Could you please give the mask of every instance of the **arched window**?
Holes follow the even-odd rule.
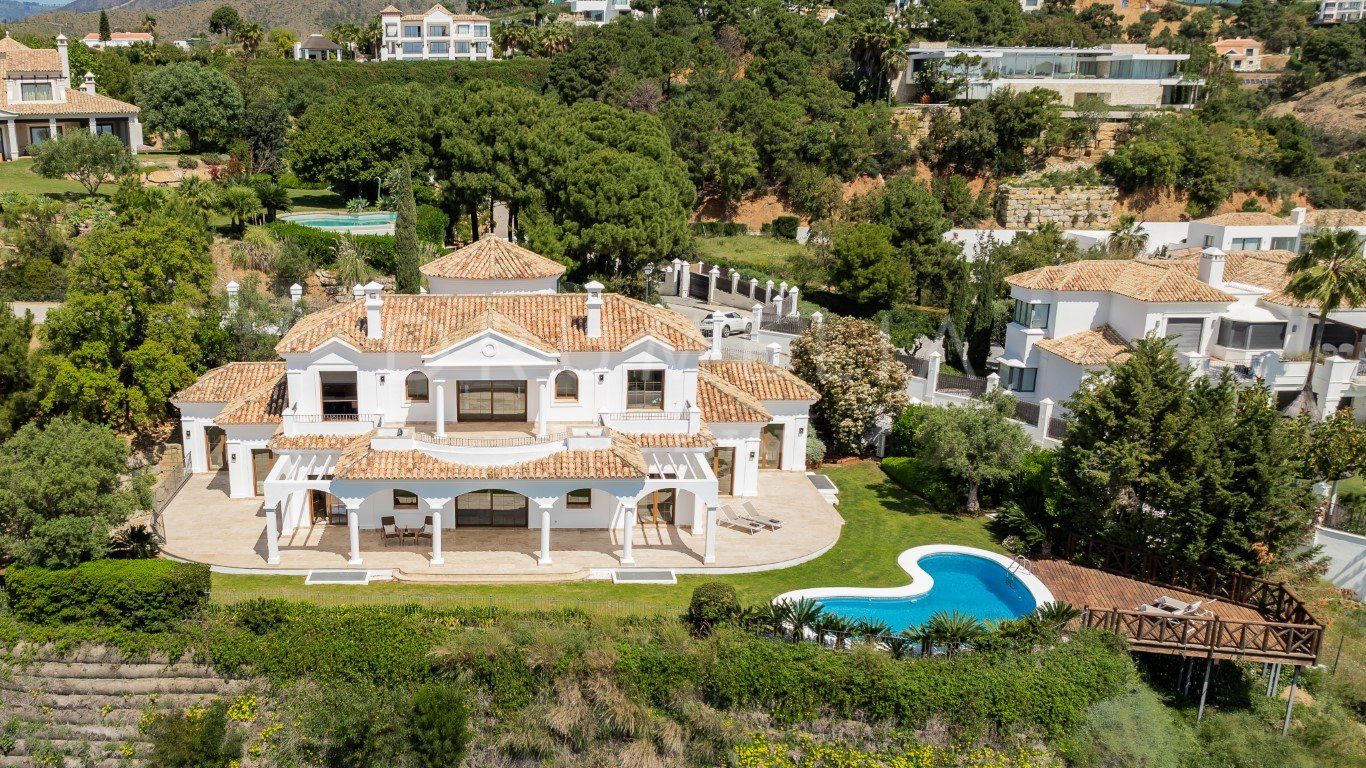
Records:
[[[429,401],[429,385],[428,378],[421,371],[414,371],[408,375],[405,381],[405,385],[406,397],[409,402],[418,402],[425,403]]]
[[[579,383],[577,375],[571,371],[566,370],[559,373],[555,379],[555,399],[558,401],[577,401],[579,396]]]

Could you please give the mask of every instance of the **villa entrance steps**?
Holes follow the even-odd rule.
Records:
[[[0,739],[6,748],[0,758],[0,766],[62,765],[67,766],[139,766],[150,746],[138,728],[147,712],[180,709],[232,698],[246,689],[246,681],[225,680],[209,667],[182,662],[132,661],[124,663],[119,652],[101,648],[82,648],[58,655],[50,649],[27,646],[0,652]]]
[[[591,569],[584,567],[566,566],[562,567],[552,566],[534,566],[537,570],[529,570],[515,573],[490,571],[486,572],[473,571],[431,572],[419,570],[395,569],[392,576],[395,581],[428,584],[496,584],[551,583],[583,580],[589,577]]]

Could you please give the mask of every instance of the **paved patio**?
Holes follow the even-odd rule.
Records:
[[[384,545],[376,531],[361,531],[362,569],[392,571],[396,579],[438,581],[550,581],[588,578],[591,569],[621,568],[622,535],[620,529],[552,529],[551,537],[552,565],[537,565],[540,529],[447,529],[443,532],[443,566],[432,566],[429,542]],[[716,572],[758,570],[794,564],[824,552],[837,541],[843,520],[803,474],[777,471],[760,473],[758,498],[740,499],[721,498],[723,504],[752,501],[761,513],[785,521],[782,529],[751,534],[717,525],[716,560],[711,566],[702,563],[703,535],[692,535],[690,528],[640,523],[633,530],[634,567]],[[280,565],[266,563],[265,519],[260,499],[228,499],[227,473],[194,475],[162,514],[166,555],[227,568],[266,572],[347,568],[348,534],[346,526],[317,524],[279,537]]]

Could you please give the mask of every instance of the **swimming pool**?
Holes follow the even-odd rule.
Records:
[[[778,600],[813,599],[825,610],[844,617],[885,623],[894,632],[924,624],[934,613],[956,611],[989,623],[1031,614],[1038,606],[1054,601],[1052,594],[1039,579],[1004,555],[979,549],[950,545],[928,545],[907,550],[898,557],[898,564],[912,576],[912,584],[902,587],[882,589],[834,587],[799,590],[779,596]]]
[[[346,213],[318,213],[290,214],[280,217],[285,220],[305,226],[333,232],[353,234],[394,234],[395,212],[381,212],[356,214]]]

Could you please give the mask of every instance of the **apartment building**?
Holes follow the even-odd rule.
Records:
[[[1260,41],[1248,38],[1234,38],[1215,41],[1214,46],[1215,52],[1227,61],[1231,70],[1235,72],[1257,72],[1261,70],[1263,45]]]
[[[143,140],[138,107],[98,94],[93,73],[86,72],[79,88],[72,87],[67,37],[58,35],[56,49],[30,49],[7,35],[0,39],[0,113],[3,131],[0,135],[0,157],[11,160],[27,153],[31,147],[67,131],[84,130],[115,135],[135,152]]]
[[[1140,44],[1116,44],[1094,48],[965,47],[945,42],[921,42],[910,45],[908,65],[892,83],[899,101],[929,103],[939,97],[926,86],[928,82],[962,78],[964,82],[955,99],[979,100],[1001,89],[1020,91],[1042,88],[1057,92],[1062,106],[1075,106],[1092,96],[1116,109],[1190,108],[1203,81],[1180,74],[1179,65],[1190,57],[1185,54],[1153,52]]]
[[[401,60],[492,60],[493,47],[489,18],[475,14],[453,14],[439,3],[419,14],[405,14],[391,4],[381,11],[381,40],[379,56],[380,61]]]
[[[731,497],[763,497],[762,472],[803,480],[810,409],[818,394],[794,374],[764,361],[722,359],[720,336],[705,340],[688,319],[669,310],[613,294],[591,281],[585,293],[554,293],[561,264],[490,235],[423,267],[437,292],[421,295],[386,295],[378,283],[357,287],[357,297],[305,316],[278,343],[279,362],[235,363],[212,370],[171,400],[180,410],[187,463],[195,473],[226,471],[231,498],[263,499],[267,563],[281,564],[280,536],[332,525],[349,532],[349,564],[361,565],[360,531],[381,529],[388,521],[433,535],[432,564],[443,562],[442,532],[456,541],[493,528],[540,530],[539,564],[551,563],[552,529],[597,530],[600,542],[648,522],[653,535],[687,527],[705,541],[703,564],[712,564],[719,503]],[[632,546],[626,543],[621,564],[632,563]]]
[[[1353,23],[1361,20],[1366,12],[1366,0],[1321,0],[1316,22],[1322,24]]]

